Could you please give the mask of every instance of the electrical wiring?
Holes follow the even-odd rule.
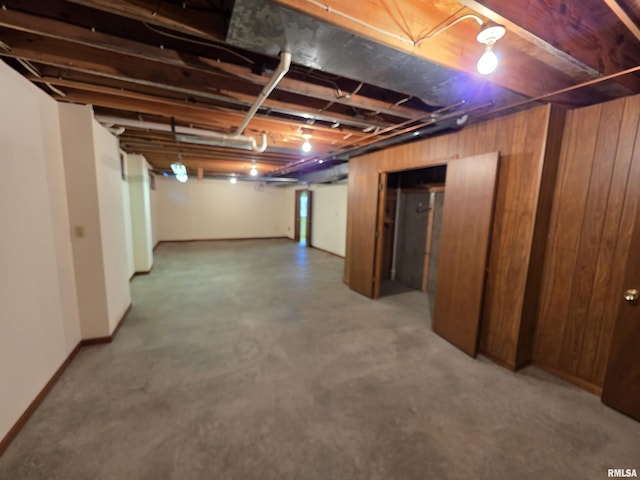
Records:
[[[170,38],[203,46],[214,48],[223,51],[225,51],[251,64],[255,64],[255,62],[249,58],[233,50],[212,42],[208,42],[195,39],[178,35],[164,31],[151,25],[146,22],[143,22],[143,25],[148,29],[153,32]]]

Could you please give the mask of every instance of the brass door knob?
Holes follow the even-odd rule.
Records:
[[[639,295],[639,291],[636,289],[629,289],[624,292],[624,298],[627,302],[631,303],[635,303],[638,301]]]

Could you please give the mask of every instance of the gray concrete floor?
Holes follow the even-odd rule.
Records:
[[[640,424],[602,405],[598,398],[530,367],[516,375],[483,358],[471,359],[432,333],[428,327],[426,295],[409,291],[374,302],[352,292],[342,283],[343,260],[316,250],[309,250],[286,240],[163,244],[157,250],[152,274],[132,280],[133,309],[113,344],[84,348],[0,461],[1,480],[38,479],[83,480],[302,479],[607,479],[607,468],[640,468]]]

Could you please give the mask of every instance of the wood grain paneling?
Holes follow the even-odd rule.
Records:
[[[542,195],[551,195],[551,191],[540,187],[549,136],[558,134],[549,130],[552,107],[544,106],[467,127],[459,132],[405,145],[401,145],[350,160],[347,254],[344,277],[353,289],[371,297],[371,279],[373,275],[378,173],[446,164],[448,160],[496,151],[500,152],[501,162],[498,184],[483,316],[481,328],[480,350],[515,369],[520,335],[520,323],[525,304],[535,303],[539,292],[526,287],[530,269],[541,269],[541,263],[531,264],[531,252],[540,249],[533,241],[546,243],[546,223],[536,222]],[[544,181],[554,183],[553,168]],[[532,296],[535,300],[528,300],[526,296]],[[536,230],[543,231],[534,237]]]
[[[378,183],[378,199],[376,219],[375,245],[374,248],[375,256],[374,263],[375,261],[373,284],[373,298],[380,298],[380,288],[383,271],[384,247],[380,246],[384,239],[385,208],[387,201],[387,173],[383,172],[379,174]]]
[[[482,309],[489,246],[491,233],[499,155],[496,152],[452,161],[447,164],[446,195],[444,205],[441,236],[440,263],[437,282],[432,326],[434,331],[468,354],[475,357],[477,353],[479,332]]]
[[[350,162],[348,197],[348,218],[347,241],[345,269],[345,282],[355,291],[369,297],[373,296],[373,278],[375,235],[378,186],[378,174],[375,170],[359,172],[353,169]]]
[[[553,206],[543,277],[534,353],[534,362],[596,387],[602,387],[614,324],[619,305],[617,291],[621,286],[629,250],[629,244],[637,211],[637,199],[631,197],[628,185],[631,162],[639,162],[636,145],[640,118],[640,96],[571,111],[567,119]]]
[[[559,161],[566,115],[564,110],[552,109],[547,134],[545,156],[540,184],[540,188],[532,248],[529,263],[533,265],[543,266],[546,251],[548,231]],[[519,334],[516,361],[515,367],[525,366],[530,363],[533,357],[533,349],[543,272],[542,268],[529,268]]]

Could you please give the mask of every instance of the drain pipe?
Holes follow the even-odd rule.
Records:
[[[273,76],[263,88],[254,104],[250,108],[235,134],[226,134],[195,128],[177,126],[173,128],[169,125],[100,115],[96,115],[96,120],[109,127],[116,125],[123,127],[128,127],[175,133],[179,141],[250,150],[259,153],[264,152],[267,148],[267,135],[263,132],[260,146],[253,136],[242,135],[248,124],[270,94],[276,87],[289,70],[291,61],[291,53],[285,50],[281,55],[280,62]]]
[[[250,121],[261,106],[289,70],[291,61],[291,52],[285,51],[281,53],[280,62],[272,77],[259,94],[258,98],[247,113],[243,121],[236,131],[236,135],[241,135]]]
[[[197,143],[234,148],[249,150],[259,153],[265,152],[267,145],[267,138],[265,133],[262,134],[262,140],[260,146],[254,137],[241,135],[229,134],[224,134],[203,129],[179,126],[175,126],[175,132],[180,141],[188,143]],[[171,125],[110,116],[104,115],[95,115],[96,120],[109,128],[117,126],[164,132],[173,132]]]

